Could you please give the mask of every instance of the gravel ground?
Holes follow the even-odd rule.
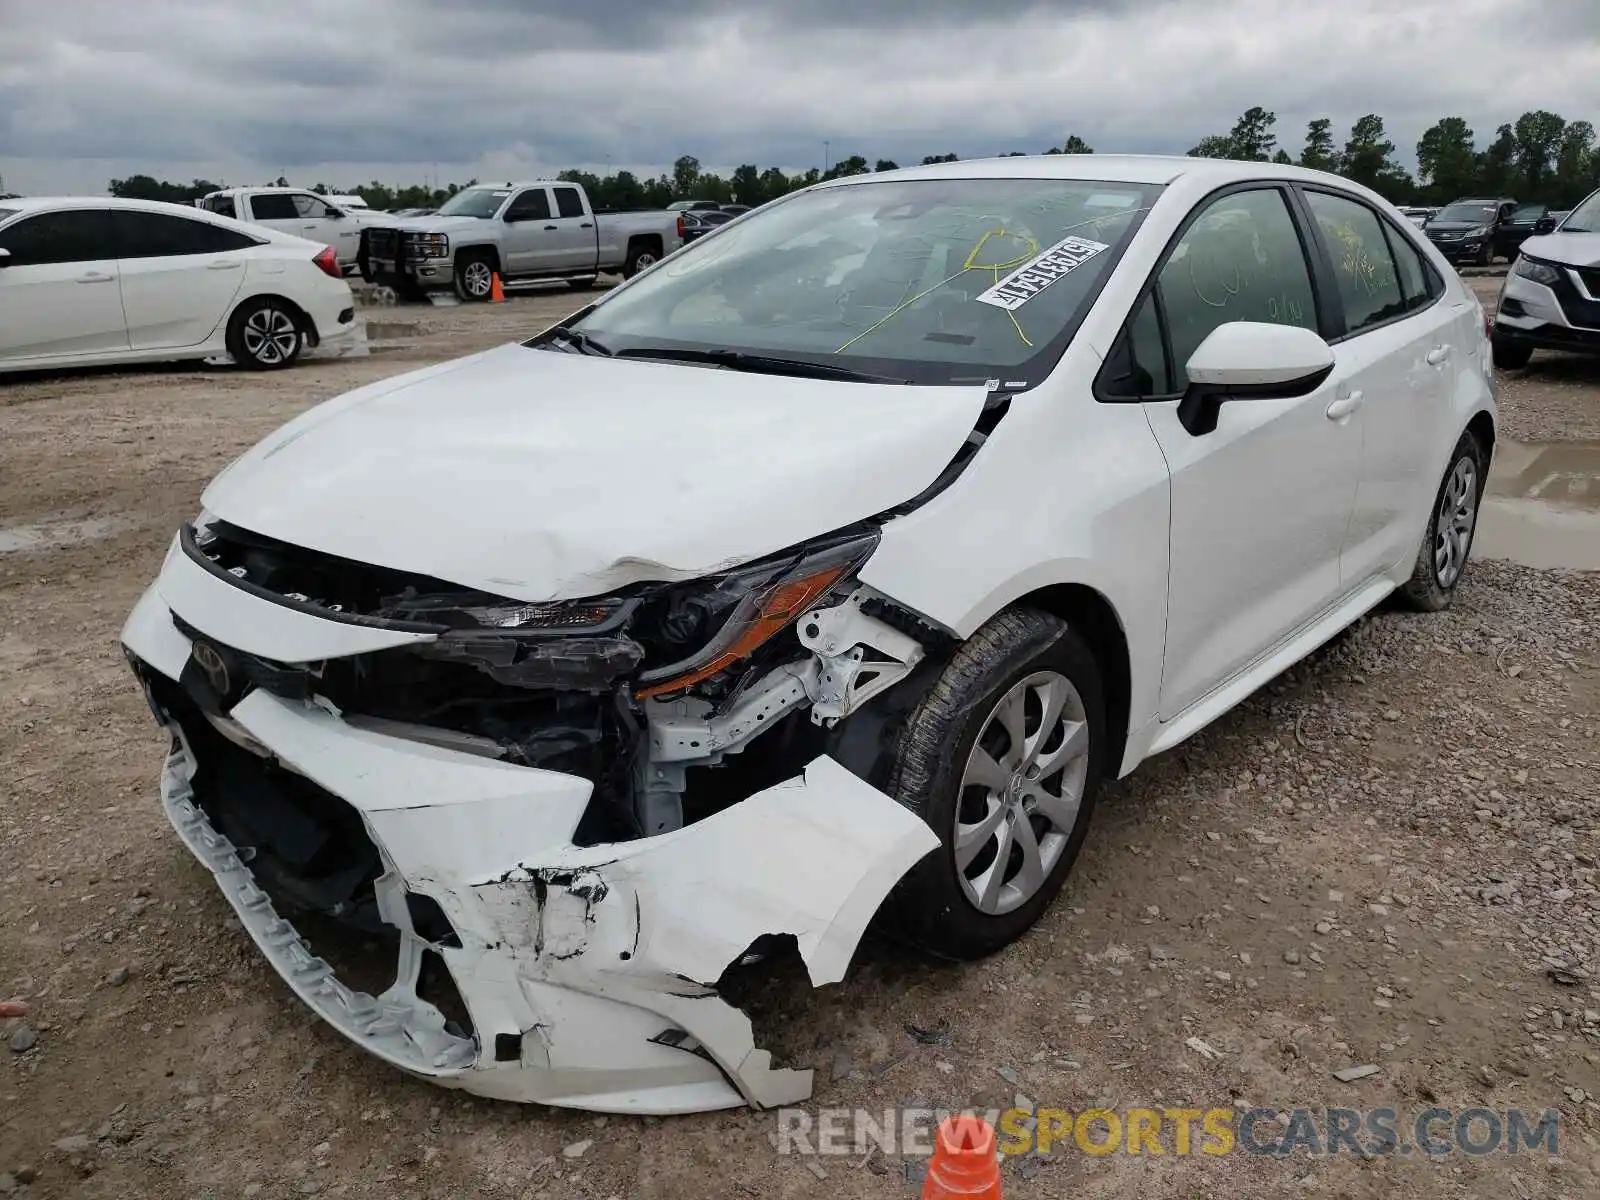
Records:
[[[1600,576],[1484,561],[1472,564],[1455,610],[1435,617],[1380,610],[1201,734],[1110,789],[1063,897],[1024,941],[983,965],[935,968],[876,941],[864,946],[846,983],[818,992],[783,976],[754,987],[750,1008],[763,1039],[783,1060],[819,1068],[811,1114],[823,1107],[1011,1106],[1020,1096],[1041,1107],[1395,1107],[1405,1118],[1425,1107],[1560,1110],[1559,1153],[1400,1159],[1054,1155],[1006,1161],[1007,1196],[1178,1196],[1589,1197],[1600,1193],[1600,768]],[[814,1160],[775,1153],[775,1116],[739,1111],[663,1121],[554,1112],[462,1098],[405,1078],[358,1052],[291,999],[157,811],[153,783],[164,747],[122,664],[115,633],[205,480],[235,454],[308,404],[393,372],[530,333],[576,304],[561,292],[487,309],[391,309],[368,314],[376,353],[266,377],[205,370],[77,374],[0,386],[0,525],[32,527],[29,546],[0,553],[0,997],[26,1000],[33,1012],[0,1028],[0,1196],[714,1197],[918,1195],[921,1159],[893,1152]],[[1528,441],[1599,437],[1594,369],[1535,363],[1502,391],[1506,432]],[[1331,1073],[1359,1064],[1379,1070],[1348,1084]]]

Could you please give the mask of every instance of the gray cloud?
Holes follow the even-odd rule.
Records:
[[[1328,115],[1340,132],[1365,111],[1380,112],[1405,157],[1424,127],[1442,115],[1464,115],[1483,141],[1527,108],[1585,115],[1600,68],[1600,5],[1586,0],[1309,0],[1295,7],[1266,0],[1048,0],[1002,8],[968,0],[616,0],[532,13],[526,0],[293,0],[243,7],[193,0],[60,0],[50,5],[0,0],[0,168],[20,187],[103,186],[103,171],[165,168],[180,175],[319,173],[349,184],[378,169],[391,178],[498,176],[609,162],[660,169],[685,152],[719,168],[746,161],[800,168],[851,153],[913,161],[928,153],[982,154],[1041,149],[1076,131],[1100,149],[1181,151],[1258,102],[1278,112],[1280,143],[1297,150],[1308,118]]]

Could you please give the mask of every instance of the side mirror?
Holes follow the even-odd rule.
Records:
[[[328,218],[334,220],[343,220],[348,214],[329,205],[328,210]]]
[[[11,257],[9,250],[0,246],[0,269],[9,266]]]
[[[1300,327],[1268,323],[1237,321],[1218,326],[1199,345],[1185,365],[1190,384],[1178,407],[1178,418],[1190,435],[1199,436],[1215,431],[1221,406],[1225,401],[1296,398],[1311,394],[1328,378],[1334,367],[1333,349],[1317,333]]]
[[[1534,228],[1535,235],[1544,235],[1553,232],[1556,226],[1555,220],[1549,216],[1540,217],[1535,223]]]

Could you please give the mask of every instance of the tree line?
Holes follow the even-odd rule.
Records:
[[[1417,167],[1415,177],[1394,159],[1398,148],[1386,135],[1382,117],[1370,113],[1355,121],[1341,147],[1328,117],[1310,120],[1297,157],[1278,144],[1275,113],[1258,106],[1244,111],[1227,134],[1208,136],[1188,151],[1189,156],[1292,163],[1335,173],[1370,187],[1395,203],[1442,204],[1463,196],[1507,196],[1567,209],[1600,184],[1600,154],[1593,124],[1538,109],[1497,127],[1492,141],[1479,150],[1475,131],[1459,115],[1442,118],[1424,132],[1415,147]],[[558,178],[583,185],[599,211],[659,208],[675,200],[690,199],[758,205],[824,180],[899,169],[895,161],[850,155],[826,168],[790,173],[743,163],[726,175],[704,170],[697,157],[678,157],[670,171],[649,179],[624,170],[602,176],[578,170],[561,171]],[[436,208],[476,179],[441,187],[371,183],[342,189],[317,183],[312,190],[360,195],[372,209]],[[206,180],[177,183],[137,175],[109,181],[111,195],[187,203],[222,186]],[[1095,153],[1082,137],[1073,135],[1044,154]],[[924,156],[923,165],[959,160],[950,153]]]
[[[1376,113],[1355,120],[1342,147],[1337,144],[1330,118],[1310,120],[1298,158],[1277,144],[1275,113],[1258,106],[1244,111],[1228,134],[1208,136],[1188,151],[1189,156],[1290,163],[1332,172],[1369,187],[1396,203],[1443,204],[1460,197],[1511,197],[1560,209],[1570,208],[1600,184],[1600,159],[1594,126],[1587,120],[1568,121],[1558,114],[1543,110],[1525,112],[1513,122],[1499,125],[1488,145],[1479,150],[1475,131],[1459,115],[1442,118],[1424,132],[1415,147],[1417,167],[1415,178],[1395,161],[1396,145],[1385,135],[1384,122]]]

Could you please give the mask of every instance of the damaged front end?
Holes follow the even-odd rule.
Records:
[[[122,640],[154,711],[174,736],[162,790],[168,815],[292,989],[349,1037],[403,1069],[484,1095],[609,1111],[667,1112],[791,1103],[810,1094],[810,1071],[777,1070],[754,1044],[749,1019],[716,995],[717,978],[777,936],[792,936],[815,986],[841,979],[863,931],[894,883],[938,843],[924,822],[879,790],[887,692],[947,648],[947,639],[855,579],[879,537],[870,525],[688,583],[638,583],[608,596],[531,604],[303,549],[205,516],[178,535],[159,580],[131,615]],[[307,931],[325,921],[387,943],[395,975],[364,988],[313,950]]]

